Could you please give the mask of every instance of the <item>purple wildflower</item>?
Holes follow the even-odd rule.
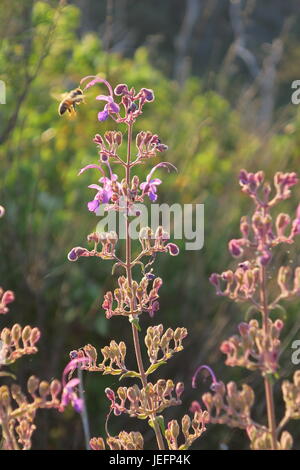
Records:
[[[157,300],[153,302],[148,312],[151,318],[153,318],[156,312],[159,311],[160,306],[159,301],[158,302]]]
[[[103,121],[104,121],[108,118],[110,114],[117,114],[120,112],[120,108],[118,104],[114,102],[113,96],[99,95],[95,98],[100,101],[107,101],[107,103],[104,108],[104,110],[98,113],[98,120],[102,122]]]
[[[153,202],[157,200],[157,186],[161,184],[162,182],[159,178],[151,179],[150,173],[146,178],[146,182],[141,183],[140,187],[143,191],[143,194],[147,194],[150,200]]]
[[[117,114],[120,112],[120,108],[118,104],[114,102],[113,92],[112,88],[108,81],[99,77],[95,76],[86,76],[80,81],[80,85],[81,84],[89,79],[91,79],[84,88],[85,90],[93,86],[98,83],[104,83],[108,89],[109,93],[108,95],[98,95],[95,100],[103,101],[107,102],[103,110],[98,113],[98,120],[102,122],[106,120],[111,114]]]
[[[229,249],[230,252],[233,257],[240,257],[243,253],[243,251],[241,247],[241,240],[237,239],[231,239],[228,245]]]
[[[129,92],[128,87],[126,84],[119,84],[115,87],[114,91],[115,95],[119,96],[130,93]]]
[[[140,92],[141,97],[141,101],[143,102],[145,101],[150,102],[154,101],[154,94],[153,90],[145,88],[142,88]]]
[[[83,401],[77,395],[77,391],[76,393],[75,388],[79,383],[79,379],[75,378],[69,381],[64,387],[62,395],[60,407],[60,411],[64,411],[65,407],[69,404],[71,404],[75,410],[79,413],[82,411],[83,405]]]
[[[89,253],[88,250],[82,247],[78,246],[79,247],[74,247],[68,254],[68,260],[71,261],[77,261],[79,257],[84,256],[88,256]]]
[[[148,195],[149,199],[153,202],[157,200],[157,186],[161,184],[162,182],[160,179],[156,178],[152,179],[152,176],[154,172],[157,168],[164,167],[168,169],[168,170],[171,168],[177,170],[175,166],[170,163],[166,162],[161,162],[153,167],[149,174],[147,175],[146,180],[146,181],[140,184],[140,188],[142,189],[143,193],[143,195]]]
[[[92,189],[96,189],[97,191],[96,195],[95,195],[94,199],[87,204],[89,211],[94,212],[99,208],[100,204],[108,204],[113,194],[112,185],[116,180],[117,180],[118,176],[112,173],[111,178],[111,179],[107,177],[102,177],[99,181],[104,186],[100,186],[96,184],[89,185],[88,187]]]
[[[89,211],[94,212],[99,208],[100,204],[107,204],[110,200],[113,194],[112,187],[113,183],[115,183],[118,177],[118,176],[112,173],[110,167],[107,162],[110,173],[110,178],[104,176],[98,180],[103,186],[96,184],[92,184],[88,186],[91,189],[96,189],[97,191],[96,195],[95,195],[94,199],[87,204]],[[101,166],[96,164],[89,164],[81,169],[78,175],[80,175],[88,169],[93,169],[93,168],[97,169],[102,172],[103,175],[105,174]]]
[[[299,204],[296,211],[296,217],[293,222],[292,228],[291,237],[292,238],[296,235],[300,234],[300,204]]]
[[[173,243],[169,243],[166,245],[166,249],[167,248],[170,255],[173,256],[177,256],[179,253],[179,249],[177,245]]]
[[[76,369],[81,364],[88,361],[88,358],[77,358],[70,361],[65,368],[63,372],[62,382],[63,388],[60,406],[59,409],[62,412],[68,404],[71,404],[75,410],[79,413],[83,410],[83,401],[80,397],[79,399],[76,389],[79,383],[79,379],[75,378],[67,381],[66,377]]]

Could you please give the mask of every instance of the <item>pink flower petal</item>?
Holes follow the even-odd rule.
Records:
[[[96,164],[90,164],[84,167],[79,171],[78,176],[80,175],[88,169],[97,169],[102,172],[103,175],[104,173],[103,169],[98,165]]]

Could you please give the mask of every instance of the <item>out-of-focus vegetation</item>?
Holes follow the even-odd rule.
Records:
[[[170,362],[167,374],[186,383],[186,407],[208,386],[204,383],[197,392],[191,390],[191,376],[198,363],[209,363],[223,381],[248,379],[240,371],[225,367],[219,348],[222,339],[233,332],[233,325],[248,314],[225,300],[216,297],[208,281],[211,272],[223,270],[228,264],[227,241],[237,234],[240,216],[247,212],[248,202],[239,192],[237,175],[240,168],[246,167],[248,171],[262,169],[270,176],[276,171],[298,171],[300,118],[299,109],[288,101],[279,104],[270,127],[262,134],[252,125],[257,116],[253,110],[244,106],[235,107],[226,97],[238,94],[228,82],[226,94],[211,90],[201,77],[189,76],[180,84],[154,65],[148,47],[138,47],[131,58],[115,52],[106,53],[96,31],[78,35],[82,12],[75,6],[56,2],[4,0],[0,6],[0,77],[7,85],[7,105],[0,105],[0,202],[6,209],[6,216],[1,220],[0,267],[1,286],[15,291],[17,300],[11,309],[11,315],[2,321],[6,324],[32,322],[41,329],[40,354],[30,362],[21,364],[20,372],[25,381],[32,371],[48,379],[59,375],[68,358],[69,351],[90,343],[100,348],[113,337],[131,344],[129,327],[118,318],[107,321],[101,308],[102,295],[111,285],[109,264],[93,259],[72,264],[67,261],[66,255],[71,247],[82,244],[99,220],[85,208],[90,195],[87,185],[91,183],[92,172],[76,177],[81,166],[98,160],[92,138],[95,133],[114,128],[114,122],[98,124],[97,119],[97,103],[90,98],[73,121],[58,116],[55,96],[78,85],[80,77],[100,72],[114,84],[125,82],[137,88],[144,86],[155,90],[156,101],[148,106],[135,131],[143,129],[158,132],[163,142],[169,145],[168,160],[178,167],[178,175],[168,175],[160,189],[160,202],[205,203],[205,245],[201,251],[185,251],[182,243],[180,256],[173,260],[162,256],[156,269],[165,280],[161,295],[161,309],[153,322],[187,327],[190,331],[185,352]],[[63,415],[53,412],[40,418],[43,431],[35,436],[35,448],[82,448],[83,441],[80,418],[70,409]],[[96,375],[86,376],[86,388],[92,435],[100,435],[109,405],[102,391],[108,384],[114,388],[118,380]],[[201,448],[217,448],[221,442],[235,449],[246,445],[241,433],[220,427],[207,432],[199,443]],[[289,58],[299,55],[300,48],[292,34],[287,44],[277,74],[285,82]],[[285,312],[290,341],[300,335],[298,303]],[[294,366],[290,362],[290,343],[286,342],[286,353],[282,359],[284,376],[291,374]],[[295,444],[300,448],[300,433],[294,430]],[[143,423],[138,423],[147,441],[149,435]],[[298,199],[286,203],[292,211],[297,205]],[[293,258],[300,262],[300,245]],[[151,322],[145,317],[142,326],[146,328]],[[240,99],[242,103],[244,91],[241,84]],[[279,415],[282,405],[278,400],[277,409]],[[264,413],[263,404],[256,414]],[[111,427],[118,425],[112,420]]]

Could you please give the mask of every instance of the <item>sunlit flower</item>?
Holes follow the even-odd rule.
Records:
[[[162,182],[159,178],[151,179],[150,173],[146,178],[146,182],[141,183],[140,187],[143,191],[143,194],[147,194],[148,195],[150,200],[153,202],[157,200],[157,186],[161,184]]]
[[[113,194],[112,185],[117,180],[118,176],[112,173],[111,178],[106,177],[102,177],[99,181],[103,186],[96,184],[89,185],[88,187],[92,189],[96,189],[97,191],[96,195],[95,195],[94,199],[87,204],[89,211],[96,212],[100,205],[101,204],[106,204],[110,201]]]
[[[163,167],[168,169],[168,171],[171,169],[175,169],[176,171],[176,167],[170,163],[166,162],[161,162],[153,167],[149,174],[147,175],[146,180],[146,181],[140,184],[140,188],[142,189],[143,193],[143,195],[148,195],[149,199],[154,203],[157,199],[157,186],[161,184],[162,182],[160,179],[156,178],[153,179],[152,176],[154,172],[157,168]]]
[[[120,112],[120,108],[118,104],[114,102],[113,92],[112,88],[108,81],[99,77],[95,76],[86,76],[80,81],[80,85],[81,84],[91,78],[91,80],[85,85],[84,90],[88,89],[98,83],[104,83],[108,89],[109,93],[108,95],[98,95],[95,100],[103,101],[107,102],[103,110],[98,113],[98,120],[102,122],[106,120],[112,114],[117,114]]]
[[[7,305],[15,300],[15,297],[13,292],[9,290],[4,292],[2,288],[0,288],[0,314],[5,314],[9,311]]]
[[[83,357],[84,358],[77,358],[73,359],[68,363],[63,372],[62,383],[63,388],[60,406],[59,409],[60,411],[64,411],[65,407],[70,404],[77,412],[81,412],[84,404],[82,399],[78,396],[77,387],[80,382],[78,378],[74,378],[69,380],[67,378],[70,373],[74,372],[77,368],[79,366],[84,362],[88,362],[88,359]]]

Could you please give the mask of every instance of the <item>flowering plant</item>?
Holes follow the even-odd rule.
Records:
[[[5,378],[13,379],[14,383],[11,385],[0,385],[0,418],[1,440],[0,448],[3,450],[27,450],[31,448],[31,441],[32,435],[36,427],[34,423],[35,416],[38,409],[47,408],[59,408],[60,404],[60,397],[61,385],[59,381],[54,379],[49,383],[34,376],[29,377],[27,384],[27,394],[23,393],[21,387],[15,382],[16,378],[7,368],[23,356],[37,353],[37,349],[36,344],[39,340],[41,334],[39,329],[28,325],[22,328],[19,324],[14,324],[11,329],[7,328],[0,329],[0,377]],[[9,313],[9,304],[14,301],[14,293],[9,290],[5,291],[0,286],[0,316]],[[0,216],[2,217],[5,213],[4,208],[0,205]]]
[[[126,363],[127,346],[122,340],[119,344],[113,340],[101,350],[102,360],[98,363],[98,353],[95,347],[89,344],[77,350],[71,352],[71,358],[79,369],[120,376],[123,380],[138,380],[139,384],[119,387],[116,392],[109,388],[104,391],[110,403],[108,418],[112,412],[117,416],[122,414],[146,420],[154,431],[159,449],[186,449],[203,433],[208,417],[207,412],[200,409],[195,410],[192,420],[188,415],[183,416],[181,425],[174,419],[165,425],[162,413],[168,407],[180,405],[184,386],[181,382],[176,384],[170,379],[161,379],[156,382],[149,381],[149,377],[176,353],[183,349],[182,342],[187,335],[186,328],[164,329],[162,324],[149,327],[144,338],[150,366],[145,367],[142,357],[139,334],[140,330],[139,317],[147,311],[152,318],[159,310],[159,292],[164,281],[153,273],[152,266],[158,253],[167,253],[174,256],[179,254],[178,246],[169,241],[169,235],[162,226],[157,227],[155,234],[150,227],[142,227],[139,234],[140,250],[134,258],[130,228],[130,217],[140,214],[136,203],[142,203],[146,197],[152,202],[156,201],[158,196],[158,187],[163,181],[153,176],[156,170],[164,168],[169,171],[176,168],[169,162],[161,162],[153,166],[144,181],[140,182],[139,177],[132,174],[133,168],[154,158],[167,149],[156,134],[148,131],[139,132],[134,140],[138,151],[134,159],[132,153],[133,127],[136,120],[142,113],[145,105],[154,101],[154,91],[144,88],[137,92],[125,84],[119,84],[114,88],[105,80],[97,76],[83,78],[81,84],[84,92],[100,83],[107,87],[107,95],[101,94],[95,99],[106,102],[103,110],[98,113],[98,120],[101,122],[111,117],[116,123],[124,125],[127,131],[126,156],[122,156],[120,150],[125,135],[119,131],[106,132],[103,137],[98,133],[93,139],[98,151],[98,162],[90,164],[81,169],[79,175],[92,168],[101,174],[99,180],[88,187],[96,191],[93,200],[88,203],[88,210],[96,213],[101,206],[106,211],[117,211],[124,215],[126,223],[125,246],[125,260],[120,259],[117,255],[118,234],[114,231],[106,232],[94,232],[88,235],[87,240],[93,244],[92,249],[79,246],[72,248],[68,256],[69,261],[76,261],[80,257],[96,257],[114,262],[113,273],[117,267],[123,273],[118,277],[116,290],[105,293],[102,306],[108,319],[118,316],[128,320],[131,326],[137,365],[137,370],[128,370]],[[141,433],[121,431],[117,436],[111,436],[106,427],[106,443],[102,437],[90,439],[90,448],[97,450],[105,449],[106,445],[111,449],[142,449],[144,445]],[[124,178],[112,171],[112,165],[118,165],[123,171]],[[134,267],[140,268],[141,274],[137,281],[133,276]]]
[[[299,181],[295,173],[276,173],[274,179],[274,191],[265,178],[263,172],[251,173],[241,169],[239,180],[243,192],[251,198],[254,204],[254,210],[251,217],[242,217],[240,227],[242,237],[229,241],[229,250],[232,256],[240,260],[235,270],[228,270],[220,274],[212,273],[210,280],[219,296],[225,296],[237,302],[250,303],[258,314],[258,318],[254,318],[247,322],[243,322],[238,325],[238,333],[222,343],[220,350],[226,355],[226,364],[231,367],[237,366],[259,372],[264,382],[268,424],[262,425],[253,420],[251,413],[255,400],[254,390],[247,384],[243,384],[241,390],[234,381],[225,384],[217,380],[209,366],[201,366],[196,372],[193,383],[195,387],[198,372],[204,368],[210,372],[213,382],[211,388],[213,392],[204,394],[202,399],[210,415],[210,422],[220,423],[246,430],[252,449],[292,449],[293,439],[289,432],[283,430],[290,419],[300,419],[300,369],[294,373],[293,382],[284,379],[282,386],[283,399],[285,403],[285,414],[277,425],[273,396],[273,384],[278,377],[281,348],[280,336],[284,326],[283,320],[275,316],[281,301],[291,300],[300,295],[300,267],[296,267],[294,271],[288,266],[282,266],[278,268],[277,282],[278,290],[277,295],[273,295],[274,251],[278,246],[294,244],[296,235],[300,234],[300,204],[293,219],[287,213],[279,213],[274,220],[273,212],[275,207],[291,195],[291,188]],[[197,403],[193,403],[193,408],[197,407]]]

